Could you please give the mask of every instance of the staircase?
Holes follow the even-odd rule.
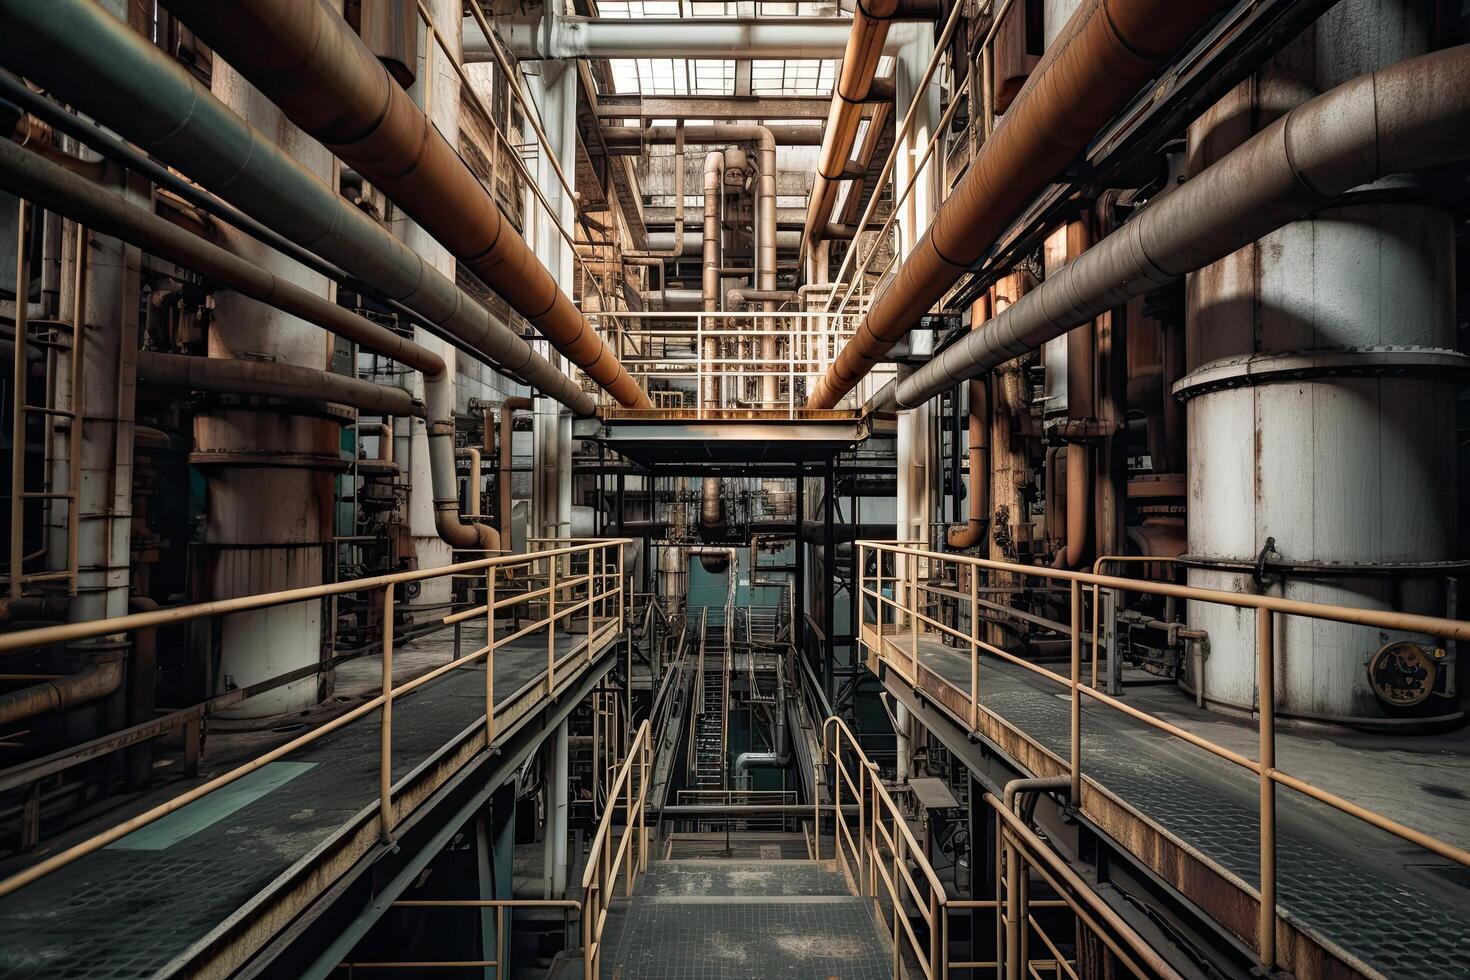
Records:
[[[815,980],[889,977],[892,973],[892,948],[876,923],[871,900],[853,897],[842,874],[830,862],[748,855],[738,858],[685,857],[652,861],[633,898],[617,902],[610,911],[601,974],[626,980],[685,977]],[[789,854],[805,851],[767,845],[761,852]]]
[[[695,727],[695,760],[693,783],[696,789],[721,789],[725,787],[727,767],[727,721],[726,712],[728,696],[727,673],[727,636],[724,608],[709,609],[704,621],[704,633],[701,651],[702,671],[701,707]]]

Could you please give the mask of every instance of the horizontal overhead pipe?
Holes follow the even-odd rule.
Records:
[[[539,21],[505,24],[506,47],[520,60],[554,60],[576,58],[730,58],[734,52],[743,58],[766,59],[812,58],[831,59],[841,55],[847,42],[850,22],[847,18],[762,18],[750,20],[655,18],[630,20],[559,16],[548,23]],[[495,56],[490,43],[475,18],[464,19],[462,44],[465,63],[493,61]],[[911,36],[894,37],[894,49]]]
[[[152,213],[42,157],[10,143],[0,142],[0,186],[42,207],[75,220],[94,231],[127,241],[154,255],[196,272],[207,280],[306,321],[411,368],[432,375],[447,370],[442,357],[424,347],[280,277]]]
[[[377,288],[386,298],[400,302],[476,351],[501,372],[566,405],[579,415],[593,415],[596,402],[570,377],[553,367],[505,324],[389,232],[244,121],[168,55],[97,4],[83,0],[55,0],[42,4],[17,0],[0,0],[0,15],[8,29],[0,32],[0,64],[22,73],[158,158],[192,177],[268,227]]]
[[[641,153],[649,146],[673,143],[675,127],[661,126],[644,128],[623,126],[603,126],[599,134],[614,155],[624,150],[629,156]],[[816,125],[803,125],[787,123],[773,123],[765,125],[778,145],[788,146],[821,145],[823,127]],[[729,141],[728,137],[718,135],[715,126],[688,126],[686,130],[686,145],[704,146],[723,145]],[[688,133],[699,130],[703,141],[689,138]]]
[[[167,7],[285,112],[286,116],[374,184],[537,329],[557,349],[624,407],[647,408],[652,404],[610,348],[537,257],[481,181],[351,27],[326,4],[296,0],[237,0],[227,5],[208,0],[167,0]]]
[[[822,238],[835,204],[838,181],[843,179],[856,139],[863,113],[863,105],[875,97],[876,71],[888,41],[892,22],[901,19],[930,20],[933,14],[915,14],[912,8],[916,5],[905,0],[872,0],[863,4],[857,4],[853,13],[832,98],[806,215],[802,252]],[[887,98],[892,98],[890,79]]]
[[[1193,34],[1231,0],[1084,0],[1044,56],[990,138],[985,141],[955,190],[940,207],[934,219],[811,394],[809,408],[833,408],[987,250],[1026,204],[1056,176]]]
[[[1389,175],[1470,159],[1470,46],[1463,45],[1411,59],[1349,81],[1297,107],[1190,180],[1168,192],[1019,301],[912,374],[899,386],[898,401],[902,407],[914,408],[961,379],[978,376],[1128,301],[1225,257],[1350,190]]]
[[[318,369],[270,361],[194,356],[141,350],[138,354],[138,381],[160,386],[225,394],[250,395],[333,402],[349,406],[364,412],[402,416],[423,415],[423,408],[405,389],[376,384]]]

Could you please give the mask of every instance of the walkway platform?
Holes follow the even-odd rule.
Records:
[[[1470,872],[1285,787],[1278,789],[1278,942],[1301,976],[1368,975],[1449,979],[1470,976]],[[1253,942],[1258,896],[1258,782],[1253,774],[1084,696],[1082,725],[1083,815],[1246,943]],[[1342,735],[1277,729],[1277,765],[1283,770],[1448,841],[1462,844],[1467,833],[1465,795],[1470,786],[1470,741],[1464,734],[1418,739],[1406,736]],[[1068,770],[1070,702],[1067,689],[1015,665],[982,656],[978,685],[982,712],[977,733],[1036,776],[1064,775]],[[898,696],[919,691],[956,729],[969,734],[970,654],[942,644],[937,636],[920,634],[918,684],[910,684],[912,640],[907,632],[882,636],[883,657],[873,657],[880,639],[871,623],[863,628],[869,664]],[[1129,689],[1124,702],[1253,758],[1255,724],[1204,711],[1170,686]]]
[[[459,800],[488,794],[607,671],[619,632],[616,619],[596,622],[589,647],[585,617],[557,635],[554,691],[547,692],[547,636],[538,631],[496,649],[496,752],[484,751],[484,665],[459,668],[394,702],[392,768],[399,818],[397,847],[385,846],[377,833],[380,716],[370,714],[0,900],[0,978],[136,978],[180,974],[219,976],[266,967],[273,949],[285,948],[335,903],[348,906],[348,918],[376,917],[370,906],[391,900],[396,882],[413,876],[412,861],[430,857],[438,840],[458,826]],[[46,848],[55,852],[195,786],[191,781],[164,786]],[[402,646],[403,660],[413,660],[426,648],[444,651],[438,664],[453,658],[444,639],[435,636]],[[206,779],[240,762],[206,758]],[[483,643],[482,628],[464,633],[466,652]],[[0,868],[7,875],[45,856],[44,852]],[[366,894],[349,894],[348,884],[366,882]],[[301,731],[283,732],[276,744]],[[249,758],[267,750],[257,743]]]
[[[609,980],[690,980],[707,976],[729,980],[888,980],[892,975],[892,949],[875,920],[872,899],[852,897],[842,874],[829,863],[799,860],[674,859],[651,862],[632,899],[617,902],[610,911],[600,974]]]

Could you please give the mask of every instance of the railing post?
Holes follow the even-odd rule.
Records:
[[[905,559],[908,583],[909,601],[909,617],[911,633],[911,681],[918,686],[919,678],[918,670],[919,660],[919,621],[918,576],[918,559],[913,555],[908,555]]]
[[[1072,804],[1080,809],[1082,805],[1081,781],[1081,710],[1080,670],[1081,642],[1081,589],[1077,580],[1072,578],[1070,591],[1071,629],[1070,651],[1071,655],[1070,694],[1071,796]]]
[[[970,713],[969,725],[973,732],[978,730],[978,695],[980,650],[978,637],[979,633],[979,610],[978,589],[979,567],[971,565],[968,566],[970,583],[970,632],[971,636]]]
[[[492,743],[495,732],[494,725],[494,684],[496,597],[496,566],[489,566],[486,570],[486,657],[485,700],[486,704],[485,727],[486,746],[488,750]]]
[[[635,834],[636,818],[634,808],[633,779],[633,769],[631,764],[627,771],[627,777],[625,781],[625,834]],[[625,874],[625,897],[631,897],[634,883],[636,865],[636,857],[633,852],[634,840],[629,840],[628,865]]]
[[[814,861],[820,861],[820,817],[821,813],[820,798],[820,788],[814,777],[813,807],[813,857]],[[827,758],[827,751],[826,740],[829,729],[824,720],[822,732],[821,760],[825,763]]]
[[[392,798],[392,754],[393,654],[395,587],[391,582],[383,590],[383,634],[381,664],[381,681],[383,702],[380,718],[380,757],[379,786],[380,791],[379,822],[380,839],[385,843],[391,842],[394,822]]]
[[[1258,945],[1261,966],[1269,971],[1276,966],[1276,846],[1274,702],[1274,613],[1267,608],[1258,608],[1256,627],[1260,785],[1259,818],[1260,901],[1258,923]]]
[[[548,618],[547,637],[547,695],[549,698],[554,690],[556,616],[556,581],[559,558],[555,554],[547,558],[548,565],[547,614]]]

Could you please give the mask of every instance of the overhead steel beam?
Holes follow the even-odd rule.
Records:
[[[498,30],[510,51],[520,60],[548,60],[572,58],[633,58],[660,57],[729,59],[733,54],[745,59],[808,58],[834,59],[842,56],[852,22],[846,18],[680,19],[606,19],[566,16],[555,20],[505,24]],[[463,56],[466,63],[494,60],[493,50],[475,18],[466,18],[463,29]],[[915,36],[914,30],[895,30],[884,50],[891,55]]]

